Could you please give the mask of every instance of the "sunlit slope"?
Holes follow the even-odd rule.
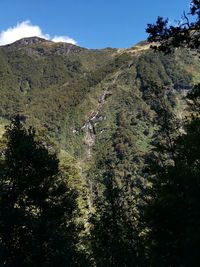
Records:
[[[90,50],[69,44],[63,43],[55,43],[38,38],[28,38],[0,48],[0,116],[3,120],[12,118],[14,114],[20,113],[25,121],[48,134],[60,147],[80,160],[91,159],[93,154],[101,150],[104,142],[110,140],[117,126],[117,118],[121,112],[126,117],[126,129],[133,133],[136,140],[138,154],[144,154],[148,149],[154,127],[155,106],[153,109],[153,99],[150,88],[155,84],[164,87],[167,93],[173,95],[176,99],[182,92],[191,88],[192,84],[198,82],[200,70],[199,59],[185,51],[178,51],[173,55],[157,54],[149,49],[149,44],[143,43],[129,49],[116,49]]]

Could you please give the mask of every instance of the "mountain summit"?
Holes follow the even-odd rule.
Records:
[[[7,45],[5,45],[9,47],[10,46],[15,47],[17,48],[31,45],[35,44],[39,44],[45,42],[50,42],[50,41],[43,38],[42,38],[35,36],[36,37],[31,37],[23,38],[19,40],[18,40],[15,42]]]

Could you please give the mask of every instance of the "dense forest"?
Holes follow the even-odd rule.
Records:
[[[189,13],[175,26],[169,25],[168,20],[158,17],[156,24],[148,24],[146,31],[149,35],[148,40],[128,49],[115,49],[91,50],[64,43],[55,43],[36,37],[23,39],[12,44],[0,47],[0,267],[34,267],[67,266],[94,267],[175,266],[194,267],[200,265],[200,116],[200,84],[199,75],[200,67],[199,54],[200,0],[192,0]]]

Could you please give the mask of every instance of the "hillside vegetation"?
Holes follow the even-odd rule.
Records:
[[[2,180],[0,184],[3,194],[1,203],[6,212],[9,208],[19,220],[10,220],[8,211],[8,217],[2,216],[3,245],[9,256],[2,252],[11,262],[15,262],[15,257],[26,265],[30,261],[29,252],[32,258],[31,264],[35,262],[33,251],[39,256],[41,252],[37,244],[35,249],[27,242],[18,243],[17,238],[32,238],[33,242],[42,242],[44,256],[45,266],[59,259],[62,267],[69,257],[69,266],[148,266],[149,259],[153,258],[148,249],[152,244],[148,238],[155,233],[148,232],[152,209],[148,213],[148,202],[154,200],[154,194],[163,188],[155,187],[166,176],[181,171],[185,173],[190,155],[184,156],[184,143],[187,138],[192,153],[198,154],[198,139],[194,143],[192,131],[199,125],[187,126],[184,120],[187,116],[187,124],[195,116],[194,107],[198,102],[195,98],[199,85],[193,95],[191,89],[200,82],[200,64],[198,56],[184,49],[178,50],[170,54],[152,51],[148,42],[142,42],[128,49],[113,49],[91,50],[65,43],[56,43],[36,37],[21,39],[13,44],[0,47],[0,159]],[[48,235],[38,234],[37,229],[42,229],[45,224]],[[56,244],[62,244],[63,251],[55,249]],[[25,251],[29,251],[24,259],[17,255],[20,250],[19,255],[23,255]],[[69,242],[68,236],[74,238],[73,242]],[[194,171],[194,180],[199,175]],[[50,224],[54,229],[51,235]],[[190,99],[186,97],[191,90]],[[37,194],[42,198],[37,201]],[[6,220],[10,221],[10,227]]]
[[[10,45],[0,48],[0,115],[1,121],[9,120],[15,114],[22,114],[27,124],[35,125],[41,132],[46,132],[57,144],[59,148],[64,150],[72,156],[81,161],[91,159],[93,154],[99,153],[105,140],[109,142],[117,128],[117,116],[122,113],[126,120],[126,128],[135,134],[138,154],[145,153],[148,148],[154,126],[153,121],[156,112],[150,88],[153,82],[160,86],[165,86],[167,95],[174,99],[174,105],[178,108],[176,100],[181,97],[180,91],[187,90],[199,79],[199,63],[198,58],[192,57],[185,51],[178,52],[174,55],[165,56],[149,50],[149,46],[144,43],[129,49],[116,49],[90,50],[64,43],[55,43],[34,37],[22,40]]]

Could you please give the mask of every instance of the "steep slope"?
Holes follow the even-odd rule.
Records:
[[[191,88],[192,84],[198,81],[200,67],[199,60],[185,51],[177,51],[175,55],[165,56],[161,54],[156,54],[150,50],[148,44],[143,43],[129,49],[116,49],[90,50],[69,44],[52,42],[36,37],[23,39],[12,44],[0,48],[0,117],[3,121],[8,120],[15,114],[20,113],[27,124],[32,124],[42,132],[46,132],[57,144],[59,148],[65,151],[80,161],[93,161],[96,155],[100,156],[104,151],[104,144],[111,141],[118,126],[117,119],[121,113],[126,120],[125,126],[135,138],[135,151],[140,156],[147,152],[154,129],[154,118],[156,111],[155,102],[152,96],[151,87],[155,83],[160,86],[165,86],[166,94],[173,99],[175,108],[179,108],[175,100],[181,97],[179,92]]]

